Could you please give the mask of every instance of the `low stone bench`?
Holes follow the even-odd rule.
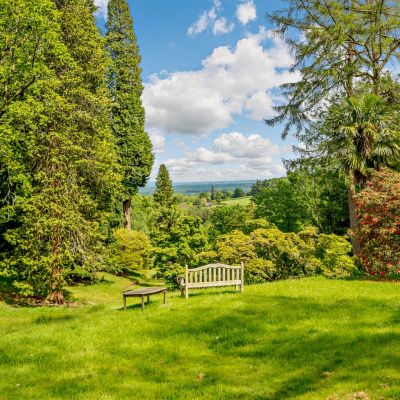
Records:
[[[188,298],[190,288],[202,288],[228,286],[234,286],[243,293],[244,287],[244,266],[242,262],[240,266],[234,266],[218,263],[210,264],[196,268],[190,269],[186,266],[185,271],[185,276],[179,278],[179,284],[182,290],[182,295],[185,291],[185,297]]]
[[[166,290],[168,290],[164,287],[145,287],[140,289],[124,292],[123,293],[123,297],[124,309],[126,309],[126,298],[129,297],[141,297],[141,308],[143,311],[144,307],[144,297],[147,296],[147,303],[149,303],[149,298],[150,296],[155,294],[162,293],[164,294],[164,304],[166,304]]]

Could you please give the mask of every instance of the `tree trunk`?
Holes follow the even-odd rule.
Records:
[[[124,228],[130,230],[131,230],[131,201],[132,200],[128,199],[123,202],[124,221]]]
[[[53,291],[52,290],[49,294],[46,299],[49,302],[54,304],[63,305],[65,302],[64,296],[62,291],[58,289],[57,289]]]
[[[62,243],[62,239],[59,225],[54,228],[52,242],[52,254],[54,258],[52,264],[52,269],[51,273],[52,279],[50,290],[46,300],[51,303],[61,305],[65,303],[65,301],[62,289],[62,273],[60,265],[60,255]]]
[[[360,245],[359,240],[355,235],[358,229],[358,221],[356,213],[356,208],[355,201],[354,197],[356,193],[355,187],[354,178],[353,174],[351,173],[349,186],[348,191],[348,201],[349,211],[350,223],[350,227],[352,231],[352,240],[353,254],[357,256],[361,253]]]

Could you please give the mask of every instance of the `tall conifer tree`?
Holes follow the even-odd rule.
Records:
[[[171,207],[174,202],[174,193],[171,179],[170,178],[169,173],[165,165],[161,163],[156,180],[156,189],[154,193],[154,199],[156,203],[160,206],[165,207]]]
[[[154,159],[151,142],[144,129],[145,115],[141,100],[141,96],[143,89],[140,64],[141,59],[133,27],[133,22],[128,5],[126,0],[110,0],[108,6],[108,17],[106,42],[112,61],[109,76],[109,85],[113,102],[112,111],[112,130],[116,140],[118,154],[123,176],[123,197],[124,225],[127,229],[131,229],[131,197],[137,192],[138,188],[145,185],[150,174]]]
[[[27,18],[36,18],[50,42],[44,42],[36,49],[45,53],[35,68],[42,67],[42,73],[37,75],[35,81],[13,105],[8,106],[3,116],[0,134],[1,143],[7,151],[0,161],[2,171],[8,172],[12,166],[13,185],[9,187],[10,198],[2,208],[2,219],[13,220],[13,224],[6,224],[4,238],[10,247],[0,266],[0,273],[8,277],[18,291],[24,294],[46,296],[50,302],[64,303],[63,288],[67,275],[82,270],[91,271],[101,263],[101,225],[107,225],[107,209],[119,180],[112,136],[108,127],[109,103],[105,79],[107,67],[107,57],[93,16],[94,6],[92,0],[54,1],[19,0],[23,9],[28,10]],[[12,30],[14,20],[17,25],[21,18],[20,10],[11,8],[7,22],[13,35],[17,30]],[[21,42],[15,45],[19,51],[27,53],[27,60],[36,50]],[[27,37],[36,38],[38,24],[27,24],[26,29],[32,31]]]

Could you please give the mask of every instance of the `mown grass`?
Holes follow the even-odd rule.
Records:
[[[222,205],[230,206],[235,205],[239,205],[246,206],[250,204],[251,200],[251,196],[245,196],[247,197],[236,198],[232,198],[226,199],[221,202]]]
[[[26,308],[0,304],[0,399],[268,399],[275,400],[298,399],[400,399],[400,332],[399,285],[361,281],[333,281],[316,278],[245,287],[244,294],[212,289],[196,292],[186,301],[176,293],[168,293],[168,305],[162,305],[162,296],[153,296],[150,304],[141,312],[137,300],[130,300],[128,311],[123,311],[120,291],[129,285],[127,279],[107,276],[105,281],[94,286],[82,286],[70,289],[70,297],[86,305],[75,308]]]

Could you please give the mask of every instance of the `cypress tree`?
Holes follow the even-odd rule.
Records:
[[[215,199],[215,190],[214,185],[212,185],[211,190],[211,200],[214,201]]]
[[[109,74],[109,86],[113,103],[111,112],[112,118],[112,130],[116,141],[119,160],[123,176],[123,188],[122,199],[124,215],[124,225],[126,229],[131,229],[131,197],[136,194],[139,187],[143,187],[148,180],[154,160],[151,141],[144,129],[145,115],[141,100],[141,96],[143,89],[140,64],[141,59],[133,27],[133,20],[126,0],[110,0],[108,6],[108,16],[106,42],[112,61]]]
[[[161,164],[159,168],[158,174],[156,180],[156,189],[154,193],[154,199],[157,204],[162,207],[166,207],[167,208],[172,206],[174,202],[174,193],[171,179],[170,178],[169,173],[165,165]]]

